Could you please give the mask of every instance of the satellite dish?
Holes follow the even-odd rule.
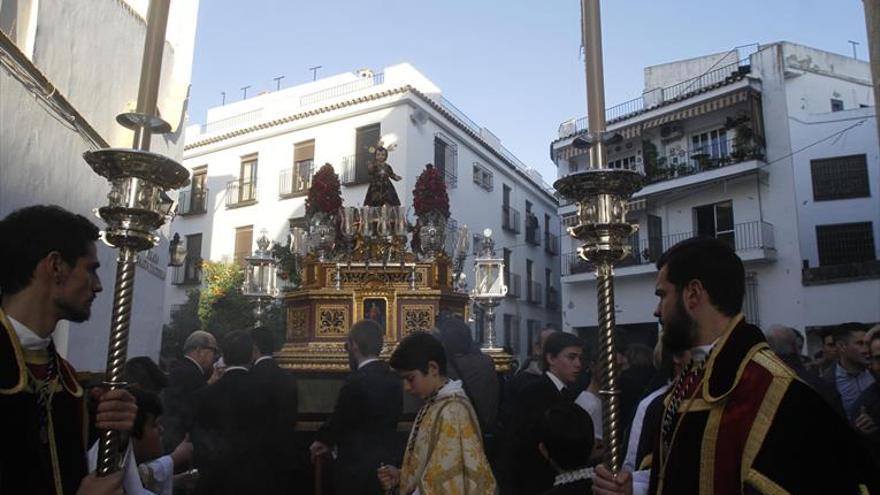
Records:
[[[492,233],[492,229],[490,228],[486,228],[483,232],[484,237],[491,237]]]

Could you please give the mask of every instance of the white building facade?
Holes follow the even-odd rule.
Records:
[[[56,204],[93,220],[99,227],[104,227],[92,210],[107,203],[108,182],[94,173],[82,157],[83,151],[106,147],[131,148],[133,134],[115,122],[116,115],[133,109],[138,93],[141,61],[146,30],[147,0],[19,0],[0,2],[0,94],[2,98],[0,126],[0,218],[19,208],[35,204]],[[172,124],[172,134],[153,137],[151,150],[181,161],[186,100],[190,79],[198,2],[171,2],[158,103],[160,114]],[[98,372],[105,369],[117,252],[99,241],[100,276],[105,290],[93,303],[91,320],[78,324],[61,323],[55,333],[56,348],[80,371]],[[159,246],[139,256],[129,343],[129,356],[147,356],[158,360],[162,322],[154,317],[163,309],[168,246],[164,232]]]
[[[450,226],[467,225],[473,235],[491,227],[497,254],[505,257],[510,294],[496,311],[496,327],[500,344],[509,344],[519,355],[527,352],[527,339],[546,324],[561,324],[558,301],[560,265],[558,203],[538,173],[515,158],[491,132],[473,122],[443,97],[439,88],[408,64],[399,64],[375,73],[367,70],[342,74],[208,110],[207,124],[188,128],[183,164],[193,172],[193,185],[180,193],[180,214],[172,226],[187,241],[188,261],[168,282],[166,318],[175,305],[184,302],[186,292],[202,283],[197,260],[240,260],[254,249],[254,243],[263,230],[272,241],[285,245],[291,225],[304,225],[304,202],[312,176],[322,164],[331,163],[340,177],[344,206],[361,206],[367,189],[367,149],[381,139],[386,146],[395,145],[387,161],[402,179],[394,184],[402,204],[411,208],[414,184],[428,162],[445,174],[450,203]],[[472,287],[474,251],[473,247],[464,265]],[[451,247],[451,233],[446,244]]]
[[[657,337],[654,263],[662,252],[683,239],[705,234],[730,242],[745,263],[747,273],[744,312],[748,321],[766,327],[780,323],[805,331],[814,347],[820,331],[845,321],[880,322],[880,167],[870,74],[868,63],[788,42],[779,42],[646,68],[644,96],[606,110],[610,130],[619,132],[623,141],[609,148],[609,166],[640,170],[646,174],[646,183],[630,204],[629,219],[640,227],[631,240],[634,253],[615,268],[616,322],[626,334],[623,341],[653,344]],[[562,272],[563,327],[595,340],[597,320],[595,280],[590,264],[577,258],[575,241],[565,236]],[[587,168],[588,156],[571,143],[585,128],[585,119],[563,122],[552,152],[560,177]],[[563,224],[574,221],[576,205],[564,204],[559,208]]]

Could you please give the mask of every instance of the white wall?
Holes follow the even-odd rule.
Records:
[[[286,242],[289,217],[304,215],[304,197],[278,200],[278,173],[292,165],[294,143],[315,139],[315,170],[328,161],[342,174],[342,158],[355,154],[355,129],[379,122],[384,143],[397,146],[389,155],[388,162],[403,179],[394,184],[403,205],[411,207],[415,183],[425,164],[434,161],[434,140],[438,132],[457,146],[457,187],[449,189],[451,217],[475,234],[488,227],[493,230],[498,256],[505,246],[513,251],[513,270],[524,278],[526,256],[534,261],[534,280],[544,285],[545,266],[553,270],[553,285],[559,290],[559,256],[546,255],[543,245],[543,214],[551,213],[551,232],[560,235],[555,200],[521,171],[500,160],[487,145],[471,136],[415,94],[405,93],[322,113],[283,125],[190,148],[183,163],[189,168],[208,165],[209,214],[176,218],[172,229],[182,235],[203,233],[203,257],[215,260],[232,259],[235,227],[253,225],[255,240],[264,227],[275,242]],[[241,157],[253,153],[259,153],[258,202],[254,205],[229,209],[225,208],[225,184],[238,177]],[[501,229],[502,183],[512,187],[511,204],[521,212],[524,221],[525,200],[529,198],[539,219],[541,246],[525,244],[525,228],[515,237]],[[524,287],[522,300],[505,300],[497,311],[496,325],[499,338],[503,338],[503,313],[520,314],[522,351],[526,350],[526,319],[559,323],[559,313],[526,303]],[[439,93],[439,89],[410,66],[402,64],[385,69],[385,82],[382,87],[362,90],[359,96],[409,85],[420,88],[427,93]],[[301,86],[276,93],[257,97],[238,104],[236,114],[265,106],[268,100],[283,107],[282,97],[295,100],[287,106],[293,108],[304,91]],[[494,173],[494,189],[490,193],[473,183],[472,166],[475,160]],[[344,205],[361,206],[368,185],[342,187]],[[171,287],[166,296],[166,319],[171,305],[183,302],[186,288]],[[414,122],[411,117],[416,110],[430,117],[423,123]],[[472,285],[473,255],[464,262]],[[350,80],[346,75],[329,80]]]
[[[129,103],[136,100],[146,21],[125,3],[101,0],[44,0],[40,2],[32,61],[39,69],[111,146],[131,147],[131,132],[116,124],[114,116],[129,109]],[[92,219],[101,227],[91,210],[105,203],[109,185],[93,172],[80,155],[89,148],[86,142],[42,107],[28,91],[5,70],[0,70],[0,85],[3,89],[3,110],[0,117],[0,217],[22,207],[38,203],[56,204]],[[177,27],[166,42],[159,102],[163,114],[177,131],[174,135],[153,138],[153,150],[180,160],[183,144],[179,130],[189,78],[198,2],[173,2],[170,13]],[[102,371],[105,365],[115,273],[115,252],[99,242],[100,275],[105,288],[93,305],[91,320],[82,324],[70,324],[69,336],[63,324],[57,336],[60,350],[79,371]],[[163,308],[164,268],[167,263],[167,240],[163,241],[153,252],[150,272],[142,267],[137,270],[129,349],[129,356],[145,355],[158,358],[162,323],[154,317]]]

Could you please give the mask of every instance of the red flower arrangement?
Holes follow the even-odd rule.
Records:
[[[311,216],[316,213],[324,213],[335,216],[342,205],[342,201],[340,185],[340,181],[331,164],[325,163],[314,176],[305,203],[306,216]]]
[[[416,216],[421,217],[431,213],[439,213],[445,218],[449,218],[449,200],[445,182],[443,177],[433,165],[429,163],[417,179],[413,193],[414,208]]]

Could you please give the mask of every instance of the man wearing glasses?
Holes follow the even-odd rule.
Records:
[[[183,349],[184,357],[172,366],[169,378],[169,387],[163,390],[162,397],[165,410],[163,417],[164,434],[163,443],[166,451],[170,451],[182,441],[191,428],[194,414],[194,399],[196,392],[211,382],[216,381],[214,366],[221,356],[215,337],[210,333],[203,331],[195,331],[186,339]]]

